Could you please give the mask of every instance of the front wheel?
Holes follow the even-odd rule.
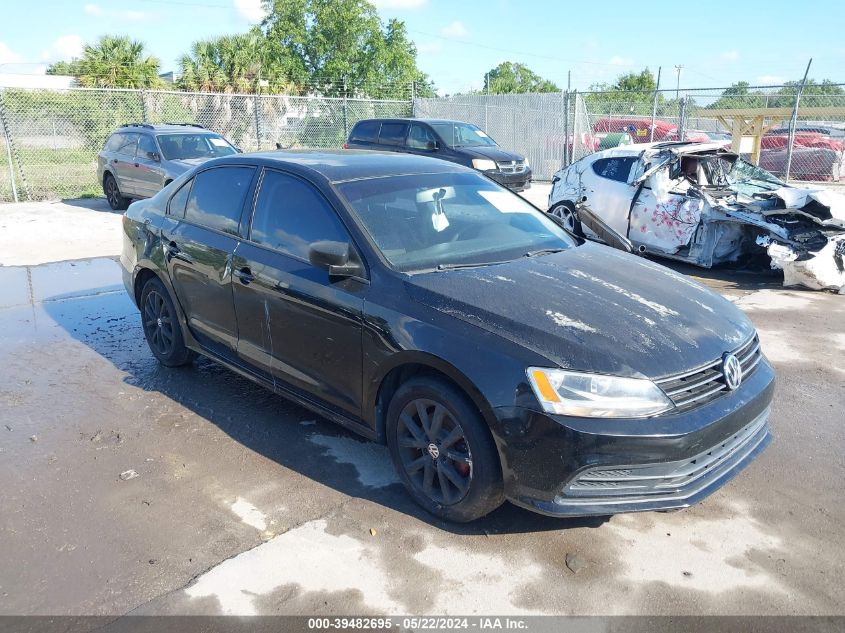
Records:
[[[185,346],[181,329],[176,311],[168,292],[161,281],[156,278],[151,278],[142,289],[140,306],[143,330],[150,349],[155,357],[164,365],[170,367],[176,367],[190,363],[196,355]]]
[[[583,232],[574,205],[566,201],[562,201],[552,206],[548,213],[563,220],[565,228],[570,232],[578,236],[583,236]]]
[[[477,410],[466,396],[450,383],[435,378],[419,377],[404,383],[392,398],[387,415],[387,440],[393,462],[406,488],[414,500],[427,511],[441,518],[458,522],[469,522],[484,516],[501,505],[504,500],[501,466],[489,429]]]

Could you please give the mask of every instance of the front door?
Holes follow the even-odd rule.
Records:
[[[582,177],[582,186],[581,195],[586,197],[585,205],[606,223],[609,227],[622,236],[628,237],[628,219],[631,206],[637,187],[628,183],[632,168],[638,159],[634,157],[612,157],[595,160],[589,168],[593,173],[586,177]]]
[[[152,135],[141,134],[136,152],[135,163],[136,191],[137,195],[145,197],[153,197],[163,186],[163,172],[160,160],[154,160],[153,156],[159,153]]]
[[[166,253],[168,272],[192,334],[203,346],[223,357],[234,359],[238,332],[232,296],[232,258],[239,241],[239,225],[247,194],[252,185],[255,168],[243,166],[227,166],[208,169],[198,174],[175,193],[171,201],[167,220],[162,231],[162,240]],[[185,211],[177,201],[186,200]]]
[[[360,418],[362,391],[362,317],[364,295],[369,287],[363,280],[331,278],[326,271],[308,262],[309,244],[323,240],[350,242],[350,236],[331,204],[313,184],[290,174],[268,169],[261,179],[248,238],[238,246],[233,259],[234,280],[233,290],[239,333],[237,348],[241,361],[271,375],[277,386],[353,418]]]

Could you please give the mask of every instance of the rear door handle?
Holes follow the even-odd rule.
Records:
[[[247,285],[256,279],[252,273],[250,267],[242,267],[242,268],[234,270],[233,274],[245,285]]]
[[[178,245],[175,241],[171,240],[170,242],[165,243],[165,248],[170,258],[178,259],[187,263],[193,263],[192,259],[182,251]]]

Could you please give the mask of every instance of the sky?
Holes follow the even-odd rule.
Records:
[[[583,90],[594,84],[613,81],[623,72],[662,68],[661,88],[713,88],[744,80],[754,85],[770,85],[801,78],[809,58],[814,58],[810,77],[845,82],[845,41],[841,38],[845,21],[845,6],[840,2],[767,0],[691,2],[641,2],[606,0],[600,3],[538,0],[373,0],[385,22],[392,17],[404,21],[417,47],[419,67],[432,78],[441,95],[482,87],[485,72],[504,61],[520,62],[564,88],[571,72],[571,87]],[[244,31],[264,17],[260,0],[41,0],[36,4],[5,0],[0,15],[0,73],[43,73],[47,63],[79,56],[83,45],[105,34],[126,34],[145,43],[150,53],[160,58],[162,71],[178,70],[177,60],[197,40]],[[682,66],[679,77],[675,65]]]

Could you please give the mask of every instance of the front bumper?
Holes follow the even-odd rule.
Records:
[[[531,169],[529,168],[524,171],[516,173],[507,173],[499,171],[491,171],[483,173],[499,184],[513,191],[523,191],[530,188],[530,184],[532,173]]]
[[[602,420],[554,416],[519,408],[496,408],[497,426],[493,429],[502,460],[507,496],[513,503],[543,514],[558,516],[607,515],[624,512],[677,509],[687,507],[701,501],[734,477],[761,453],[771,440],[768,419],[774,388],[774,373],[767,361],[763,360],[739,389],[693,409],[679,413],[638,420]]]

